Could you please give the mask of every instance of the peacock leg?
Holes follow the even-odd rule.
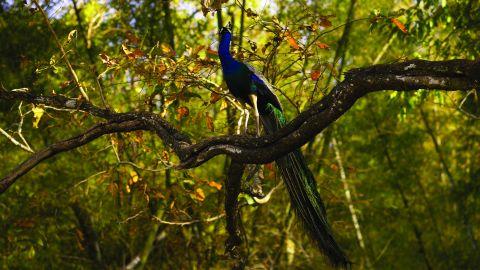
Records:
[[[240,131],[241,131],[241,127],[243,120],[243,118],[245,114],[245,110],[242,108],[240,109],[241,113],[237,124],[237,128],[236,132],[237,134],[241,134]],[[247,117],[248,119],[248,116]]]
[[[254,108],[254,112],[256,120],[256,124],[257,136],[260,136],[260,121],[258,108],[257,103],[257,96],[254,94],[250,94],[249,96],[252,102]]]
[[[248,123],[250,114],[248,109],[246,107],[244,110],[245,116],[245,121],[244,132],[246,135],[248,128]]]

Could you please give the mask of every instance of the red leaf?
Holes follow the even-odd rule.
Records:
[[[221,97],[221,95],[216,92],[211,92],[210,99],[210,103],[213,104],[217,102]]]
[[[316,42],[315,44],[321,49],[329,49],[330,47],[328,44],[320,42]]]
[[[320,70],[312,70],[310,75],[312,80],[316,81],[320,78],[321,74]]]
[[[287,42],[289,43],[290,47],[296,50],[299,50],[300,48],[300,47],[295,39],[289,31],[286,32]]]
[[[407,30],[404,24],[397,19],[395,18],[391,18],[390,21],[398,27],[403,33],[407,33]]]
[[[177,116],[179,121],[184,117],[188,116],[189,114],[189,109],[185,107],[179,107],[177,110]]]

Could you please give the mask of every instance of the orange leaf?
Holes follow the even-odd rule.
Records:
[[[395,18],[392,18],[390,19],[392,23],[396,25],[403,33],[407,33],[407,30],[404,24]]]
[[[208,184],[209,186],[218,189],[216,190],[220,190],[222,189],[222,185],[214,181],[210,181]]]
[[[329,49],[330,47],[328,44],[320,42],[316,42],[315,44],[321,49]]]
[[[177,110],[177,116],[179,121],[184,117],[188,116],[189,114],[189,109],[185,107],[179,107]]]
[[[206,124],[208,129],[213,132],[215,128],[214,127],[213,118],[209,116],[208,112],[206,115]]]
[[[312,70],[310,75],[312,80],[316,81],[320,78],[321,74],[320,70]]]
[[[286,32],[287,42],[289,43],[290,47],[296,50],[299,50],[300,48],[300,47],[295,39],[289,31]]]

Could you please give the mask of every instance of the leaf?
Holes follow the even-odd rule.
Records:
[[[214,124],[212,116],[211,118],[207,112],[206,114],[206,124],[208,129],[213,132],[215,128],[214,129]]]
[[[321,73],[320,70],[312,70],[310,76],[312,80],[316,81],[321,77]]]
[[[249,8],[245,10],[246,12],[247,17],[249,17],[254,18],[258,16],[258,14],[254,12],[251,8]]]
[[[195,199],[199,201],[204,201],[205,199],[205,194],[203,190],[204,189],[198,188],[196,189],[195,190]]]
[[[326,18],[321,18],[320,21],[320,26],[327,28],[332,26],[332,25],[331,21]]]
[[[32,109],[32,111],[34,114],[34,119],[33,126],[34,128],[38,128],[38,125],[44,113],[44,109],[40,107],[35,107],[35,105]]]
[[[290,32],[291,31],[287,31],[286,34],[288,44],[289,42],[290,47],[296,50],[299,50],[300,48],[300,47],[295,39]]]
[[[130,57],[130,56],[132,53],[128,48],[126,44],[123,43],[122,45],[122,49],[125,54],[129,59]]]
[[[407,33],[407,30],[404,24],[397,19],[395,18],[391,18],[390,21],[398,27],[403,33]]]
[[[221,95],[216,92],[211,92],[210,98],[210,102],[211,104],[215,104],[217,101],[221,99]]]
[[[287,261],[289,265],[293,263],[295,252],[295,245],[294,241],[293,241],[289,238],[287,238],[286,243],[286,244]]]
[[[189,109],[186,107],[179,107],[177,110],[177,115],[179,122],[183,118],[189,115]]]
[[[207,15],[210,10],[209,6],[210,4],[210,0],[202,0],[201,3],[201,9],[204,16],[208,16]]]
[[[162,43],[160,46],[163,53],[167,56],[171,57],[175,56],[176,53],[175,52],[168,44]]]
[[[218,189],[216,190],[220,190],[222,189],[222,185],[221,184],[214,181],[210,181],[208,184],[209,186]]]
[[[131,183],[135,183],[138,182],[139,178],[138,174],[133,170],[131,172],[130,170],[130,174],[131,178],[130,179]]]
[[[223,110],[227,108],[228,107],[228,103],[224,100],[222,100],[220,108],[220,110]]]
[[[132,57],[135,58],[136,58],[140,57],[144,55],[143,51],[139,49],[135,49],[132,53]]]
[[[77,34],[77,30],[73,30],[71,31],[70,31],[68,35],[67,40],[69,42],[74,38],[76,38]]]
[[[115,60],[111,59],[110,58],[109,56],[103,53],[100,53],[99,55],[101,59],[102,63],[103,63],[110,67],[117,64]]]
[[[315,44],[321,49],[329,49],[330,47],[328,44],[317,41]]]
[[[206,52],[208,53],[206,54],[214,55],[218,55],[218,51],[216,51],[210,48],[207,48]]]

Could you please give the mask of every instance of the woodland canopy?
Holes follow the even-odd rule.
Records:
[[[470,0],[431,0],[401,1],[331,0],[164,0],[158,1],[0,0],[0,269],[327,269],[331,267],[305,234],[294,213],[274,160],[300,147],[315,178],[335,237],[350,259],[353,269],[477,269],[480,265],[480,1]],[[240,110],[223,80],[217,51],[220,27],[232,23],[234,57],[255,66],[274,86],[289,123],[274,134],[257,137],[253,120],[246,134],[237,134]]]

